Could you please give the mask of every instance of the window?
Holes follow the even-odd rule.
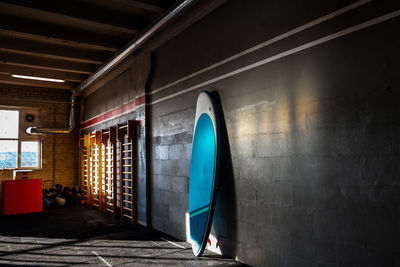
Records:
[[[21,138],[19,126],[19,110],[0,110],[0,170],[9,169],[36,169],[40,168],[40,141],[36,138],[31,140],[28,138]]]

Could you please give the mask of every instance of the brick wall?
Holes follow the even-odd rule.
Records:
[[[69,110],[70,92],[63,90],[57,90],[37,88],[31,88],[7,85],[0,85],[0,106],[5,107],[10,106],[26,108],[32,108],[38,111],[40,124],[41,127],[64,127],[68,124],[69,118]],[[73,186],[77,183],[76,138],[76,130],[73,133],[65,135],[42,135],[42,170],[34,171],[33,178],[39,178],[43,180],[43,187],[49,188],[56,184],[60,184],[64,186]],[[12,179],[12,171],[0,171],[0,179]],[[21,127],[26,128],[23,124]]]

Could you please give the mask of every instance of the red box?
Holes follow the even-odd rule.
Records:
[[[29,179],[27,180],[8,180],[2,182],[2,201],[1,206],[3,215],[13,215],[27,213],[40,212],[43,210],[42,195],[42,179]]]

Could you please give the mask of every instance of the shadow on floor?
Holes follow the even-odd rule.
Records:
[[[213,266],[228,265],[240,266],[241,264],[231,259],[227,259],[207,251],[202,258],[194,258],[189,244],[175,239],[163,233],[138,225],[123,221],[88,207],[80,206],[71,206],[59,207],[55,206],[47,209],[40,213],[9,216],[0,217],[0,265],[40,265],[44,266],[87,265],[115,266],[150,265],[168,265],[178,266],[195,265],[209,265]]]
[[[123,222],[115,218],[111,215],[102,213],[92,208],[76,205],[71,205],[62,207],[58,206],[53,206],[46,209],[40,213],[25,214],[8,216],[2,216],[0,222],[0,234],[4,236],[37,237],[62,238],[75,239],[84,239],[96,237],[110,235],[108,238],[112,239],[112,236],[121,232],[129,231],[135,235],[121,236],[117,238],[141,240],[150,240],[160,235],[160,233],[146,228],[139,225],[132,225],[127,222]]]

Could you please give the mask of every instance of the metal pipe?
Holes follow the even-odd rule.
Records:
[[[72,99],[70,107],[70,114],[69,123],[68,127],[64,128],[44,128],[30,127],[26,129],[26,133],[29,135],[50,134],[67,134],[73,131],[75,127],[76,123],[75,116],[76,110],[75,105],[76,107],[76,96],[72,94]]]
[[[142,44],[155,34],[161,28],[166,24],[173,19],[179,14],[185,10],[199,0],[185,0],[180,4],[170,11],[164,16],[149,27],[138,37],[132,40],[129,44],[110,60],[105,64],[98,70],[90,76],[74,90],[75,95],[80,95],[84,90],[106,74],[116,65],[139,48]]]

